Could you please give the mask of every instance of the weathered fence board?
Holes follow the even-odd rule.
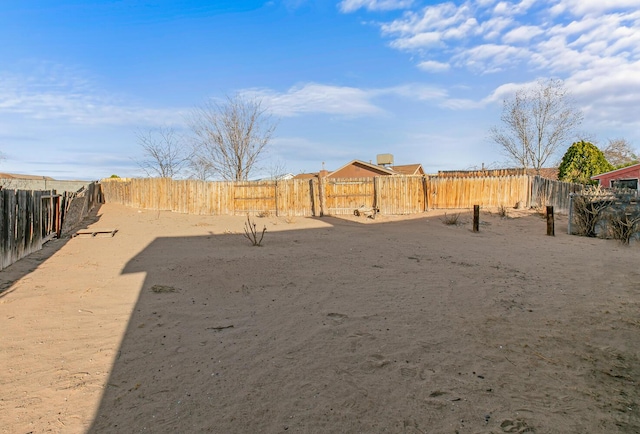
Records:
[[[372,208],[376,205],[375,201],[374,186],[374,178],[358,178],[338,179],[328,178],[325,183],[326,209],[325,214],[332,215],[336,215],[353,214],[355,209],[362,208]]]
[[[478,205],[483,207],[516,206],[519,202],[525,207],[529,202],[529,185],[530,177],[525,175],[520,176],[471,178],[430,177],[427,183],[427,189],[428,207],[434,209],[445,209],[468,208]]]
[[[250,181],[232,182],[221,181],[211,182],[192,180],[176,180],[157,178],[149,179],[108,179],[102,181],[102,190],[106,202],[120,203],[129,206],[155,210],[168,210],[181,213],[203,215],[227,215],[264,214],[300,216],[315,215],[317,187],[312,180],[288,180],[249,182]]]
[[[385,177],[376,177],[376,187],[375,191],[376,197],[376,206],[379,210],[381,214],[392,215],[412,214],[424,212],[426,209],[426,178],[422,176],[403,176],[401,177],[391,176]]]
[[[70,223],[77,223],[84,218],[95,204],[101,201],[100,186],[92,182],[82,193],[68,192],[61,194],[56,194],[54,190],[48,191],[14,190],[0,189],[0,270],[28,255],[41,249],[43,244],[54,237],[61,235],[63,224]],[[69,207],[76,203],[79,209],[74,213]]]
[[[42,192],[37,191],[13,190],[0,190],[0,198],[0,270],[33,252],[41,249],[43,241],[42,218]]]
[[[570,195],[573,193],[579,193],[583,191],[584,185],[551,180],[543,178],[539,176],[536,176],[531,178],[531,195],[530,206],[535,207],[553,206],[555,211],[567,213],[570,207]]]
[[[377,209],[384,215],[420,213],[428,209],[448,209],[471,208],[475,205],[486,207],[521,207],[553,205],[558,212],[568,211],[569,193],[579,191],[580,186],[525,175],[496,177],[462,177],[383,176],[372,178],[326,178],[282,180],[278,181],[210,182],[187,180],[173,181],[169,179],[108,179],[101,182],[106,201],[147,209],[166,210],[183,213],[207,215],[239,215],[268,213],[279,216],[312,216],[353,214],[354,210],[362,208]]]

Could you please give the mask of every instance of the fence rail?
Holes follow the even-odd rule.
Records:
[[[105,179],[101,183],[105,201],[146,209],[205,215],[239,215],[269,213],[273,215],[300,216],[313,216],[351,214],[358,208],[376,208],[383,214],[392,215],[421,213],[429,209],[445,209],[468,208],[478,205],[485,207],[520,207],[554,205],[559,213],[568,210],[569,194],[579,190],[580,186],[525,175],[494,177],[462,177],[384,176],[369,178],[342,178],[298,179],[274,181],[212,182],[189,180],[174,180],[163,178],[141,179]]]

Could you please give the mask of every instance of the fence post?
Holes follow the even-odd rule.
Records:
[[[320,217],[324,216],[326,213],[326,177],[324,176],[320,176],[318,180],[318,188],[320,207]]]
[[[555,236],[554,225],[554,213],[553,206],[546,206],[547,220],[547,235],[550,236]]]
[[[480,206],[478,205],[474,205],[473,220],[473,232],[479,232],[479,212]]]
[[[275,199],[275,214],[277,218],[279,216],[278,201],[278,181],[276,178],[275,183],[274,191]]]
[[[570,193],[569,196],[569,202],[568,223],[568,234],[571,235],[572,233],[572,228],[573,208],[574,194],[576,193]]]
[[[381,199],[380,201],[381,194],[381,189],[380,184],[381,180],[380,177],[374,177],[373,180],[374,194],[373,207],[374,211],[374,216],[381,208]]]

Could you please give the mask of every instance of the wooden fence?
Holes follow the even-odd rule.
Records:
[[[47,225],[43,225],[43,192],[39,191],[13,190],[0,190],[0,270],[34,251],[41,249],[44,237],[43,230]],[[50,216],[46,215],[47,223],[51,221]],[[47,197],[46,202],[51,202]]]
[[[554,206],[554,211],[559,212],[568,213],[571,205],[570,195],[574,193],[579,193],[583,191],[585,187],[581,184],[568,183],[546,179],[535,175],[531,180],[531,193],[530,206],[535,207],[542,207],[547,205]]]
[[[525,175],[518,176],[469,178],[406,176],[385,176],[370,178],[345,178],[297,179],[276,181],[236,182],[209,182],[190,180],[173,180],[164,178],[140,179],[107,179],[102,181],[102,190],[106,201],[144,209],[163,210],[192,214],[209,215],[224,215],[269,214],[279,216],[313,216],[351,214],[358,208],[378,209],[382,214],[392,215],[421,213],[429,209],[448,209],[471,208],[475,205],[486,207],[524,207],[546,205],[554,205],[558,212],[568,211],[569,193],[577,191],[578,186]]]
[[[439,177],[430,177],[427,183],[428,208],[435,209],[470,208],[477,204],[483,207],[515,207],[519,205],[525,207],[530,203],[530,177],[526,175],[518,176],[496,177],[483,177],[477,178],[465,177],[461,178]]]
[[[85,189],[85,193],[65,192],[58,194],[53,190],[48,191],[20,190],[0,190],[0,271],[20,259],[42,248],[43,244],[53,238],[61,236],[63,225],[75,221],[76,223],[87,215],[89,210],[101,199],[100,184],[92,183]],[[76,213],[70,213],[74,203],[81,204],[81,211]]]
[[[95,206],[103,202],[101,187],[100,183],[92,182],[77,192],[64,192],[62,196],[63,202],[60,207],[62,215],[60,229],[58,233],[58,237],[70,234],[88,216]]]

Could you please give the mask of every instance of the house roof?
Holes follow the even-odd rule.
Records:
[[[313,172],[315,173],[303,173],[297,174],[292,178],[297,179],[310,179],[318,177],[318,172]]]
[[[611,171],[596,175],[592,176],[591,179],[599,179],[606,176],[630,170],[640,169],[640,163],[635,164]]]
[[[51,180],[55,180],[51,177],[47,176],[30,175],[20,174],[4,173],[0,173],[0,178],[5,179],[11,179],[32,180],[44,180],[42,179]]]
[[[343,169],[347,167],[352,165],[361,166],[375,172],[378,172],[382,174],[392,175],[399,174],[391,170],[384,167],[376,165],[371,163],[367,163],[363,161],[356,159],[342,166],[338,169],[330,173],[326,176],[332,177],[331,176]]]
[[[350,166],[356,165],[372,171],[377,172],[382,175],[424,175],[424,171],[421,164],[414,164],[394,166],[390,167],[377,165],[378,164],[368,163],[364,161],[355,159],[335,170],[330,172],[326,171],[326,176],[331,176]],[[318,177],[321,173],[315,172],[313,173],[301,173],[294,176],[295,179],[309,179]]]
[[[408,165],[392,166],[393,171],[399,173],[399,174],[410,175],[417,175],[424,174],[424,171],[421,164],[412,164]]]
[[[438,174],[439,177],[491,177],[512,176],[527,175],[534,176],[538,175],[545,179],[558,180],[558,168],[543,168],[539,169],[539,174],[536,169],[512,168],[505,168],[503,169],[493,169],[467,170],[439,171]]]
[[[558,176],[559,172],[558,168],[540,168],[539,173],[534,169],[527,169],[526,172],[527,175],[534,176],[538,175],[543,178],[554,180],[558,180]]]

